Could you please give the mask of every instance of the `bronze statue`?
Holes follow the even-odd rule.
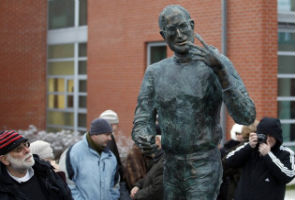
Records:
[[[242,81],[229,59],[218,52],[216,48],[207,45],[199,35],[194,33],[194,23],[187,10],[178,5],[170,5],[163,9],[159,17],[160,33],[170,48],[175,54],[174,56],[163,60],[148,67],[144,77],[138,98],[138,103],[136,108],[132,133],[132,138],[145,154],[153,154],[157,149],[155,142],[155,126],[156,116],[162,132],[162,148],[165,152],[164,173],[164,200],[192,199],[196,200],[214,200],[217,196],[222,176],[222,168],[219,151],[217,147],[222,137],[222,130],[220,124],[220,110],[222,102],[224,102],[230,114],[236,123],[247,125],[252,123],[255,119],[256,113],[254,103],[250,98]],[[193,43],[195,37],[202,43],[203,47],[198,46]]]

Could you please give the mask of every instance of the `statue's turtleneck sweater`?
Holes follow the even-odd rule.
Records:
[[[174,62],[179,64],[183,64],[190,63],[192,61],[192,57],[189,53],[187,56],[180,56],[182,57],[175,55],[174,56]]]

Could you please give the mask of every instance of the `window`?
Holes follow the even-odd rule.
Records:
[[[76,131],[86,131],[87,109],[87,25],[87,0],[48,0],[49,8],[49,27],[47,43],[48,44],[47,75],[47,131],[58,131],[64,129],[68,129]]]
[[[86,74],[87,70],[86,43],[75,43],[71,44],[48,45],[48,65],[47,76],[48,84],[47,82],[48,100],[48,105],[47,126],[53,128],[53,127],[61,129],[75,129],[75,124],[78,130],[85,130],[86,126],[86,113],[87,85],[87,78]],[[75,52],[77,52],[77,56],[75,56]]]
[[[282,125],[284,142],[286,146],[291,146],[295,151],[295,66],[295,23],[294,4],[294,0],[278,0],[278,14],[279,18],[278,41],[278,95],[277,99],[278,103],[278,116],[281,121]]]
[[[48,0],[49,17],[48,26],[49,30],[50,29],[69,28],[70,27],[80,26],[87,25],[87,0]]]
[[[74,0],[49,0],[49,14],[50,12],[49,19],[49,29],[55,29],[60,28],[73,27],[74,25],[74,14],[75,6],[74,8],[75,2]]]
[[[87,25],[87,0],[79,0],[79,26]]]
[[[152,42],[147,44],[147,66],[148,66],[163,59],[167,57],[167,48],[166,43],[162,42]]]
[[[278,49],[278,114],[283,126],[284,141],[295,141],[295,66],[295,30],[280,29],[278,35],[279,48]]]
[[[293,11],[293,12],[295,11],[294,7],[295,9],[295,1],[293,0],[278,0],[278,11],[281,12],[288,12]]]

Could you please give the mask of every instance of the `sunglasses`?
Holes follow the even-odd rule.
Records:
[[[25,148],[29,148],[30,146],[30,142],[27,141],[27,142],[22,143],[14,149],[11,151],[18,153],[22,152]]]

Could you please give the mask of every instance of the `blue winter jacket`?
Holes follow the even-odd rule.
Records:
[[[116,158],[110,150],[106,149],[99,155],[96,151],[89,147],[85,134],[82,140],[73,146],[70,152],[70,159],[74,174],[73,179],[74,184],[69,185],[72,195],[75,200],[117,200],[120,196],[118,183],[114,183],[116,170],[117,170],[117,163]]]

